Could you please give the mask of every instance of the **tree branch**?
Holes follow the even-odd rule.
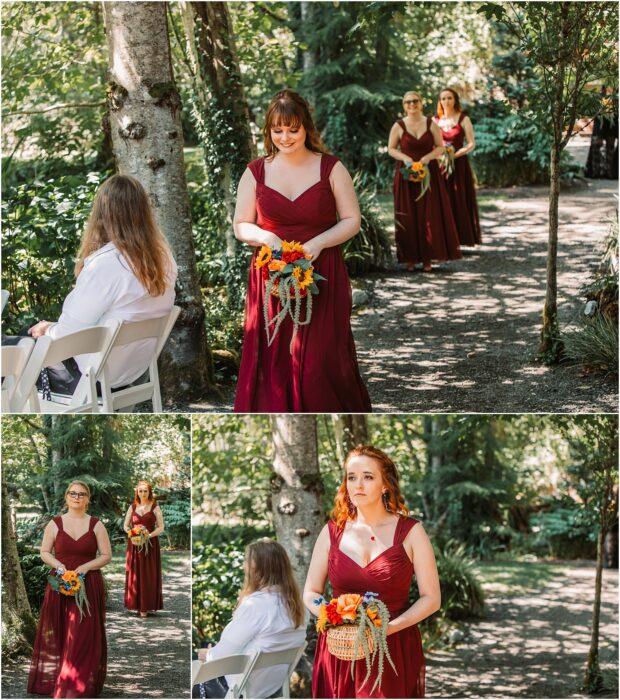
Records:
[[[67,103],[54,105],[50,107],[39,110],[23,110],[6,113],[2,116],[6,117],[19,115],[30,115],[47,113],[59,109],[76,108],[99,107],[105,106],[105,102],[99,101],[98,102],[76,103]]]

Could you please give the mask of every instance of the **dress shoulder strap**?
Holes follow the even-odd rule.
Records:
[[[427,117],[427,130],[429,131],[431,130],[431,126],[433,122],[433,120],[431,116]]]
[[[321,169],[320,176],[322,180],[329,177],[333,168],[339,160],[337,156],[330,154],[324,153],[321,157]]]
[[[63,523],[62,518],[60,515],[52,518],[53,522],[56,524],[59,531],[63,531]]]
[[[339,529],[334,521],[330,519],[328,522],[328,527],[330,538],[330,545],[337,548],[343,533],[343,529]]]
[[[417,519],[410,517],[400,515],[395,535],[395,545],[402,544],[406,538],[411,529],[419,522]]]
[[[264,168],[265,158],[261,157],[256,159],[249,163],[247,167],[252,173],[257,183],[264,183]]]
[[[151,507],[150,512],[153,512],[157,504],[155,500],[153,500]]]
[[[467,113],[465,111],[461,111],[457,124],[461,124],[462,120],[467,116]]]
[[[93,531],[96,525],[99,521],[99,519],[98,518],[94,516],[90,516],[89,529],[89,531]]]

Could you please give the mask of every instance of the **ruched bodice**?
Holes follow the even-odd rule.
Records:
[[[444,143],[453,145],[456,151],[463,147],[464,143],[464,131],[461,123],[464,113],[460,114],[458,122],[451,128],[446,130],[440,127],[442,132]]]
[[[400,150],[407,155],[411,157],[414,161],[418,161],[424,156],[431,152],[435,148],[434,139],[431,130],[431,119],[427,117],[426,130],[418,139],[409,132],[404,121],[399,119],[398,123],[403,130],[400,140]],[[398,169],[403,166],[401,162],[397,160],[396,165]]]
[[[312,697],[317,698],[424,698],[425,665],[419,629],[414,624],[387,637],[388,647],[397,671],[396,675],[386,661],[380,688],[369,694],[374,684],[376,665],[367,684],[363,684],[367,666],[363,660],[356,662],[352,678],[351,662],[338,659],[329,652],[324,634],[319,635],[313,672]],[[403,613],[409,606],[409,593],[414,571],[414,567],[405,550],[403,543],[408,533],[418,521],[412,518],[400,516],[397,525],[392,545],[364,567],[340,550],[340,541],[343,533],[333,521],[329,521],[330,547],[328,562],[328,576],[334,597],[347,593],[357,593],[361,595],[368,591],[375,592],[388,608],[391,620]]]
[[[53,518],[58,530],[54,543],[54,551],[56,559],[63,563],[69,571],[96,558],[98,549],[96,536],[94,532],[94,528],[99,519],[90,516],[88,531],[77,540],[65,532],[61,516],[57,516]],[[88,578],[92,574],[100,576],[100,572],[97,570],[89,573]]]

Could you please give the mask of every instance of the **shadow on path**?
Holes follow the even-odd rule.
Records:
[[[587,697],[580,689],[589,648],[595,573],[595,569],[591,562],[558,562],[551,571],[541,572],[533,564],[531,572],[532,580],[528,586],[513,578],[509,563],[493,565],[496,574],[493,583],[484,585],[487,598],[487,614],[484,620],[465,626],[465,639],[454,648],[427,654],[427,697],[522,697],[536,698]],[[604,570],[600,633],[600,661],[606,677],[616,685],[607,696],[617,698],[618,666],[618,571]],[[502,567],[505,575],[502,581]]]

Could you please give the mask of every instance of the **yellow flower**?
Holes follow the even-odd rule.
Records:
[[[423,171],[424,169],[424,165],[420,162],[414,162],[412,165],[412,170],[416,172]]]
[[[282,241],[282,248],[283,252],[297,252],[304,253],[303,245],[295,241],[287,242],[289,241]]]
[[[318,614],[316,626],[317,632],[322,633],[325,629],[326,625],[328,621],[328,618],[326,610],[326,605],[322,604],[319,609],[319,614]]]
[[[362,596],[358,594],[342,594],[337,600],[337,611],[344,620],[348,620],[355,621],[357,610],[362,600]]]
[[[293,271],[293,275],[297,280],[299,284],[300,289],[304,289],[313,283],[313,268],[311,267],[307,270],[303,270],[299,267],[295,267]]]
[[[272,251],[269,246],[263,245],[258,252],[255,265],[256,265],[256,269],[260,269],[271,260],[272,256]]]

